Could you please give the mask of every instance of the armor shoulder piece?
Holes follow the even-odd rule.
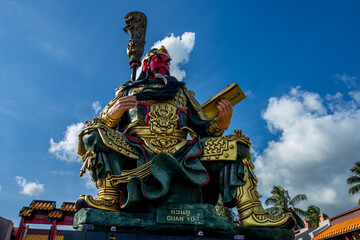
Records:
[[[85,122],[86,125],[84,129],[79,133],[78,154],[82,156],[86,155],[85,149],[84,142],[83,144],[82,137],[83,135],[92,131],[97,130],[105,146],[132,159],[139,159],[139,156],[132,152],[132,146],[128,143],[127,142],[122,133],[119,132],[109,127],[102,123],[91,123],[88,121]]]
[[[205,121],[209,120],[208,116],[205,113],[201,107],[201,106],[195,98],[194,96],[195,94],[194,92],[185,88],[183,88],[184,93],[188,99],[191,105],[195,110],[197,114],[201,120],[205,120]]]

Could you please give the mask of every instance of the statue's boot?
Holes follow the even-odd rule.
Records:
[[[97,182],[98,192],[97,197],[93,198],[92,196],[88,195],[81,195],[77,201],[76,202],[76,207],[77,211],[81,209],[82,208],[93,208],[105,210],[110,211],[120,211],[119,201],[120,193],[121,193],[119,188],[118,187],[114,187],[111,181],[105,179],[103,180],[98,180]]]
[[[272,215],[265,211],[259,199],[261,196],[256,189],[257,183],[258,181],[252,170],[254,167],[250,159],[243,159],[244,167],[244,177],[245,185],[237,187],[236,200],[236,204],[239,216],[239,220],[242,226],[251,227],[259,227],[280,228],[293,229],[296,225],[295,219],[291,213],[287,213],[276,216]]]

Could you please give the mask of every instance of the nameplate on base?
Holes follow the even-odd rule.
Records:
[[[203,209],[199,209],[171,208],[168,209],[164,208],[159,208],[161,209],[157,209],[156,216],[156,223],[166,223],[183,224],[200,225],[204,225],[205,223],[204,213]]]

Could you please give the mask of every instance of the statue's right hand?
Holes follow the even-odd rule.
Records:
[[[121,118],[122,115],[127,111],[135,107],[137,101],[135,96],[126,96],[118,99],[113,106],[109,108],[107,115],[111,118],[116,120]]]

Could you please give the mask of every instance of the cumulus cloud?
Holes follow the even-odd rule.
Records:
[[[98,114],[101,109],[101,106],[99,101],[96,101],[92,103],[92,107],[94,111],[95,114]]]
[[[357,196],[350,197],[347,192],[350,186],[346,184],[346,179],[352,174],[349,170],[355,162],[360,160],[360,136],[359,132],[360,120],[360,108],[357,94],[353,92],[353,99],[347,101],[343,100],[342,94],[328,95],[324,98],[316,93],[303,90],[299,87],[291,89],[288,94],[278,98],[274,97],[270,99],[266,110],[262,112],[262,117],[266,120],[268,129],[272,133],[278,133],[279,139],[269,141],[266,149],[261,153],[257,153],[254,157],[254,161],[256,172],[260,180],[260,190],[262,194],[269,194],[274,185],[279,185],[289,190],[292,196],[302,192],[308,196],[307,205],[313,204],[319,206],[321,210],[331,216],[357,206]]]
[[[78,139],[78,135],[80,131],[84,128],[84,124],[82,123],[76,123],[78,124],[73,124],[69,126],[67,126],[67,129],[65,133],[64,139],[59,142],[58,143],[53,140],[53,138],[50,139],[50,145],[49,152],[55,155],[58,159],[71,162],[80,161],[80,157],[77,153]]]
[[[27,181],[24,177],[20,176],[16,176],[15,179],[17,181],[17,185],[21,187],[22,187],[22,191],[20,193],[25,195],[39,197],[40,195],[44,190],[44,184],[42,184],[34,182]]]
[[[170,71],[171,75],[175,77],[181,82],[186,76],[186,72],[180,68],[185,64],[189,62],[190,56],[195,44],[195,33],[191,32],[185,32],[180,36],[176,36],[172,33],[170,36],[156,42],[153,45],[150,49],[155,48],[159,48],[163,46],[167,49],[172,59],[170,67]],[[138,71],[138,75],[141,73]]]

